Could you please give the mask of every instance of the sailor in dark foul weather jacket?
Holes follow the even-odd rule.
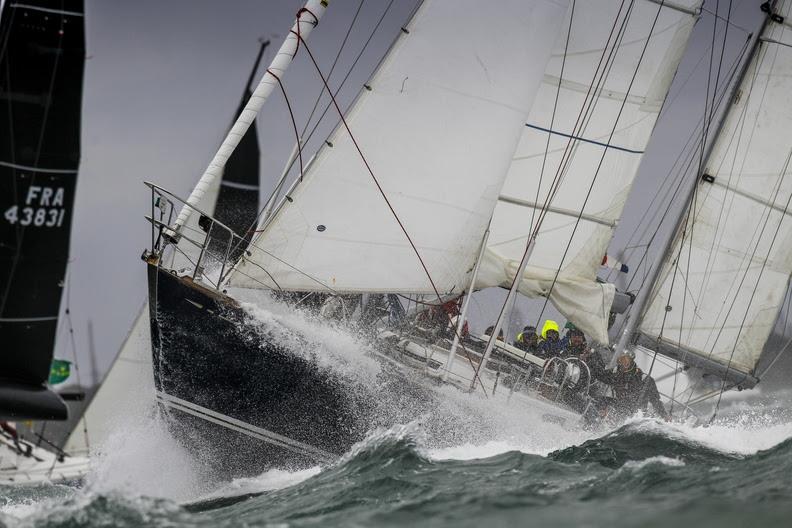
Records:
[[[668,421],[671,417],[667,412],[662,402],[654,380],[639,369],[630,355],[624,354],[618,358],[616,371],[607,373],[608,382],[612,387],[615,398],[613,405],[617,418],[627,418],[639,410],[646,410],[650,403],[656,413]]]

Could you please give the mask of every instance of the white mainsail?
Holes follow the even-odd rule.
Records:
[[[477,283],[478,288],[511,285],[530,236],[561,164],[562,181],[543,222],[518,290],[529,297],[549,297],[558,310],[594,340],[607,344],[607,322],[615,291],[614,285],[595,282],[598,272],[691,31],[701,0],[676,1],[673,7],[648,0],[625,3],[617,0],[577,0],[568,14],[513,159],[492,220],[490,238]],[[588,88],[597,81],[615,44],[616,50],[599,89],[587,97],[595,102],[583,128],[574,126],[586,102]],[[562,162],[571,136],[575,137],[565,158]]]
[[[703,358],[742,374],[752,374],[774,325],[784,299],[792,269],[792,221],[791,217],[792,181],[789,160],[792,149],[789,127],[792,122],[792,29],[784,23],[768,21],[755,52],[707,161],[686,221],[680,228],[640,325],[641,343],[660,351],[675,350],[674,356],[681,360]],[[776,11],[788,20],[792,2],[777,3]]]
[[[345,118],[379,184],[418,250],[440,294],[461,292],[467,287],[480,244],[567,7],[567,0],[508,0],[497,5],[476,0],[428,0],[423,3]],[[243,258],[230,279],[231,286],[313,291],[434,293],[434,289],[345,128],[340,126],[313,160],[300,183],[249,248],[251,255]]]

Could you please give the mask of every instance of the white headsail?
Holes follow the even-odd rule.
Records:
[[[615,287],[595,280],[639,165],[696,18],[701,0],[689,0],[663,6],[654,1],[577,0],[556,42],[554,54],[547,67],[541,87],[527,121],[494,214],[488,247],[478,281],[478,287],[510,286],[555,176],[559,171],[563,179],[543,221],[535,246],[518,290],[529,297],[548,296],[558,310],[599,343],[607,343],[607,323]],[[593,99],[593,106],[582,127],[576,125],[579,116]]]
[[[760,37],[760,44],[753,56],[704,168],[688,217],[678,232],[640,326],[640,343],[683,360],[709,360],[733,373],[752,374],[781,309],[792,270],[792,171],[789,164],[792,147],[789,130],[792,119],[792,30],[787,24],[769,21]],[[792,2],[777,3],[776,11],[788,19]]]
[[[566,10],[567,0],[507,0],[494,5],[476,0],[428,0],[423,3],[345,118],[366,160],[425,263],[440,294],[461,292],[467,287],[480,244]],[[251,255],[241,261],[231,278],[231,285],[316,291],[371,292],[431,293],[435,292],[402,229],[383,198],[344,125],[339,127],[309,166],[303,179],[249,248]]]

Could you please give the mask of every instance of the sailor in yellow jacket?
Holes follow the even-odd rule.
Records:
[[[558,323],[552,320],[546,320],[543,326],[541,334],[541,340],[539,343],[539,355],[545,359],[562,355],[563,349],[563,344],[560,339],[559,327]]]

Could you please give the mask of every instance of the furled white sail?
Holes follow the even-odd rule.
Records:
[[[511,286],[528,240],[558,172],[563,179],[543,221],[535,245],[518,290],[529,297],[549,296],[558,310],[596,341],[607,344],[607,322],[615,290],[612,285],[596,283],[596,277],[619,217],[695,20],[701,0],[676,1],[673,8],[648,0],[625,2],[618,0],[576,0],[556,41],[556,46],[511,165],[493,217],[488,245],[477,286]],[[587,96],[592,110],[585,114],[585,126],[576,128],[576,122],[586,106],[587,93],[591,85],[600,88]]]
[[[428,0],[423,3],[345,118],[370,168],[417,249],[441,295],[466,289],[481,241],[565,13],[567,0],[508,0],[496,4],[474,0]],[[343,124],[336,130],[308,168],[304,178],[249,248],[252,255],[242,259],[230,281],[235,286],[328,291],[434,293],[433,287]]]
[[[789,132],[792,113],[792,28],[769,21],[761,37],[761,42],[744,77],[705,167],[686,223],[680,229],[640,326],[642,335],[678,350],[677,357],[685,360],[685,355],[703,357],[738,372],[749,374],[753,372],[781,308],[792,269],[792,170],[789,166],[792,143]],[[776,7],[788,19],[792,1]]]

